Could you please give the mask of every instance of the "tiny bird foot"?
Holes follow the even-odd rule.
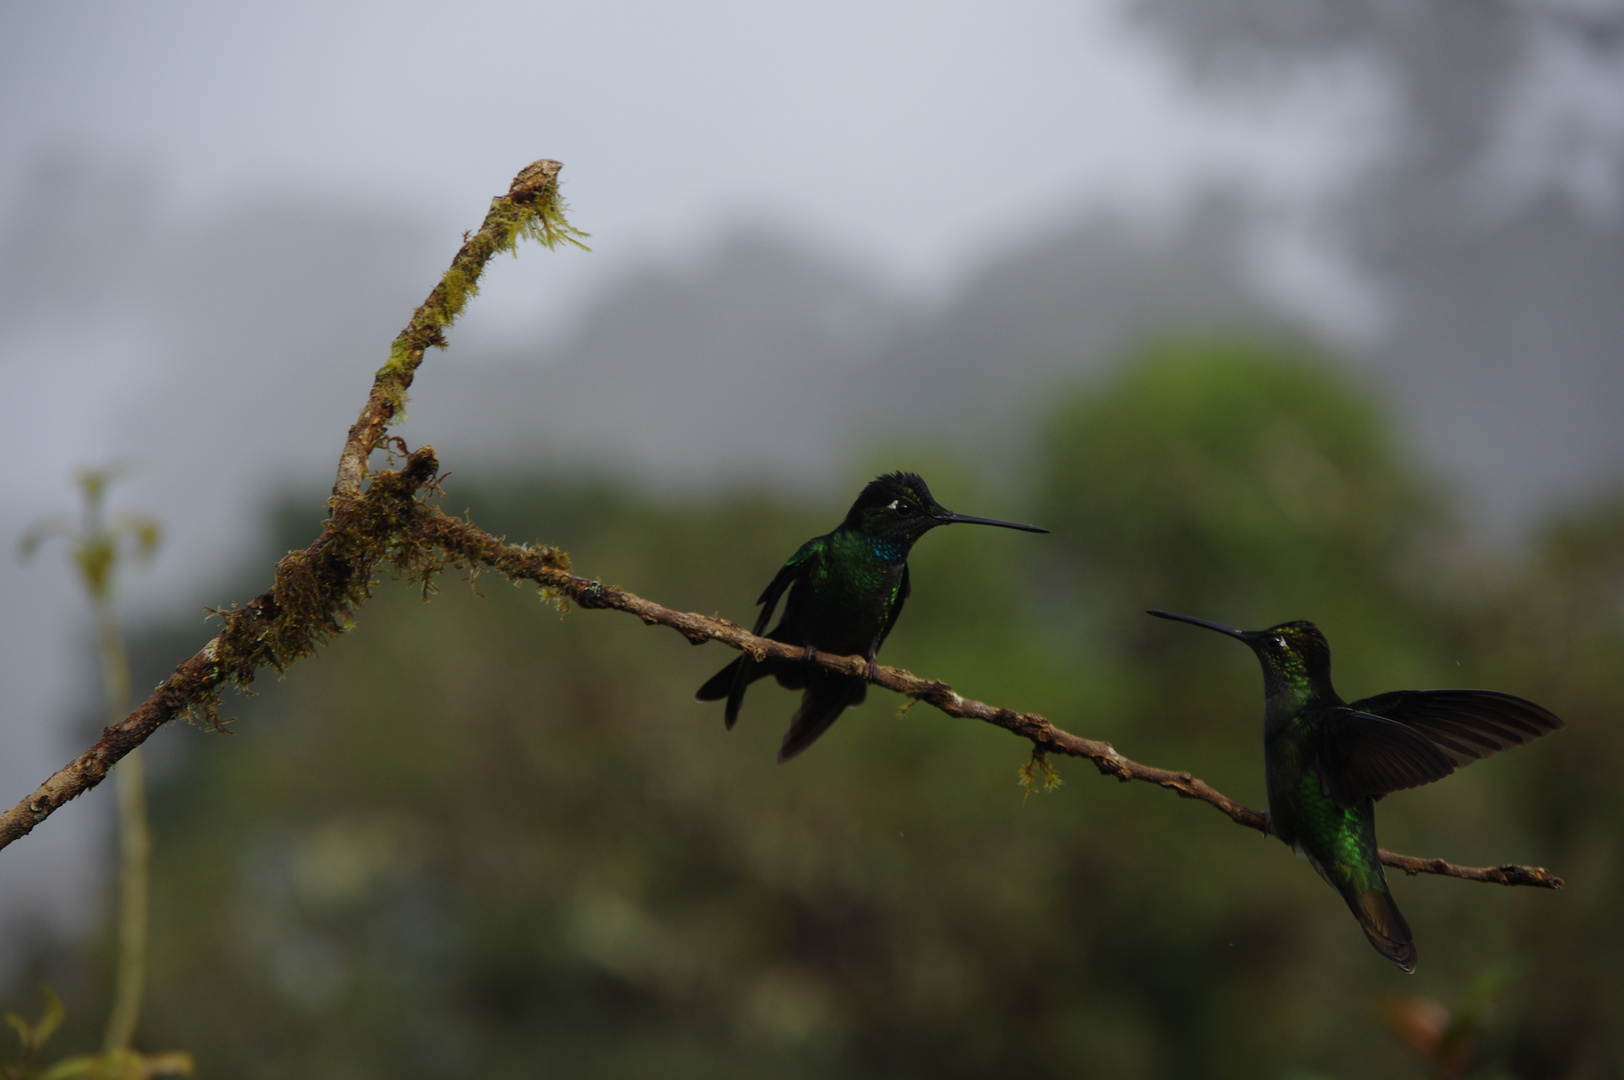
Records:
[[[871,657],[868,662],[865,674],[865,679],[871,683],[876,679],[878,666],[876,658]]]
[[[815,645],[809,643],[805,647],[803,660],[807,663],[813,663],[815,659],[816,649]]]

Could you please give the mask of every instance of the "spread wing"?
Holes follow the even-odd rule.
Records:
[[[751,633],[762,636],[783,594],[794,581],[816,570],[818,562],[822,557],[826,538],[821,536],[809,540],[798,549],[783,566],[764,590],[756,604],[763,606]]]
[[[1565,722],[1539,705],[1512,695],[1489,690],[1397,691],[1354,702],[1349,707],[1393,721],[1420,732],[1436,744],[1457,768],[1511,747],[1521,745],[1565,727]]]
[[[1430,783],[1450,774],[1455,767],[1449,756],[1426,735],[1397,721],[1351,708],[1335,710],[1326,720],[1320,743],[1320,773],[1328,793],[1342,809],[1351,809],[1367,796],[1378,797],[1387,793]]]

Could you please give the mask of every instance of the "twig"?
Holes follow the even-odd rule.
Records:
[[[697,645],[713,639],[763,659],[803,660],[807,655],[805,648],[754,635],[728,620],[672,610],[619,588],[579,577],[542,561],[531,549],[506,545],[471,524],[424,506],[423,537],[448,555],[488,566],[513,579],[530,580],[584,608],[621,610],[638,616],[645,624],[671,627]],[[1084,738],[1057,727],[1039,713],[1013,711],[961,696],[944,682],[922,678],[903,669],[878,665],[871,683],[929,704],[948,715],[990,723],[1030,741],[1035,749],[1089,759],[1101,773],[1122,780],[1147,782],[1210,805],[1241,825],[1268,833],[1268,816],[1231,798],[1190,773],[1157,768],[1123,757],[1110,743]],[[1472,867],[1380,850],[1382,862],[1412,875],[1426,873],[1477,881],[1560,889],[1564,880],[1543,868],[1511,864],[1492,867]],[[812,662],[847,675],[864,676],[868,667],[865,657],[813,652]]]
[[[119,723],[130,703],[131,681],[128,657],[113,605],[114,584],[128,541],[133,541],[136,557],[144,562],[155,554],[162,529],[153,518],[126,512],[109,517],[106,512],[107,491],[126,468],[115,463],[99,469],[79,469],[76,479],[83,501],[81,521],[76,527],[55,516],[35,524],[24,536],[19,552],[26,559],[49,537],[61,536],[70,541],[73,561],[90,600],[97,633],[97,649],[107,716],[112,723]],[[127,1054],[139,1020],[145,985],[150,905],[151,836],[147,818],[141,753],[134,749],[125,756],[116,779],[120,854],[117,950],[114,987],[103,1049],[105,1055]],[[30,1057],[50,1034],[51,1024],[43,1019],[30,1036],[24,1029],[24,1058]],[[53,995],[46,1014],[62,1015]]]
[[[226,683],[246,686],[261,667],[285,668],[347,625],[351,611],[370,595],[374,567],[385,558],[404,574],[418,572],[393,542],[419,489],[432,485],[439,466],[431,446],[414,451],[400,471],[379,473],[361,497],[334,499],[335,510],[317,540],[306,551],[290,554],[278,564],[274,586],[242,607],[220,612],[226,626],[198,652],[178,666],[146,700],[120,722],[107,726],[95,744],[61,769],[25,799],[0,816],[0,848],[25,835],[59,807],[103,780],[109,769],[169,721],[190,712],[207,722],[216,723],[219,696]]]
[[[119,948],[113,999],[104,1040],[104,1052],[110,1054],[129,1049],[138,1025],[145,986],[150,908],[150,871],[152,842],[146,807],[143,754],[133,749],[124,759],[116,780],[119,815],[120,862]],[[93,595],[109,716],[117,719],[130,702],[131,682],[126,650],[112,608],[110,596],[105,592]]]
[[[274,587],[244,607],[222,613],[227,625],[204,649],[183,663],[139,708],[105,731],[99,741],[0,818],[0,848],[25,834],[62,804],[100,782],[109,767],[168,721],[190,710],[213,722],[224,683],[246,684],[266,664],[281,670],[345,627],[354,608],[370,597],[375,567],[386,561],[400,574],[423,582],[449,566],[481,564],[583,608],[620,610],[676,630],[697,645],[713,639],[761,658],[804,660],[805,649],[754,635],[728,620],[672,610],[619,588],[570,574],[568,556],[555,548],[512,545],[422,502],[418,493],[433,487],[439,465],[431,446],[413,452],[399,472],[381,472],[362,493],[367,458],[398,411],[427,346],[443,344],[441,332],[464,306],[486,261],[527,234],[551,243],[578,235],[563,220],[557,199],[558,162],[540,161],[521,172],[508,196],[496,199],[481,231],[465,243],[445,276],[396,342],[343,449],[327,524],[314,544],[279,563]],[[941,681],[924,679],[902,669],[879,666],[871,681],[884,688],[926,702],[950,716],[980,720],[1027,739],[1038,750],[1089,759],[1105,775],[1151,783],[1209,804],[1241,825],[1267,832],[1267,816],[1231,799],[1193,775],[1144,765],[1122,756],[1110,744],[1067,733],[1037,713],[1019,712],[963,697]],[[1501,884],[1561,888],[1562,879],[1537,866],[1469,867],[1382,851],[1383,863],[1406,870]],[[814,652],[811,662],[856,677],[867,673],[866,658]]]
[[[476,293],[485,265],[498,253],[513,250],[520,239],[534,239],[550,248],[563,241],[582,246],[579,238],[588,235],[573,228],[564,217],[557,179],[562,163],[544,158],[526,167],[513,180],[508,195],[495,198],[480,230],[466,238],[444,275],[391,346],[390,358],[377,373],[367,401],[349,432],[340,457],[333,495],[358,493],[369,453],[380,445],[387,425],[402,410],[417,367],[430,347],[445,347],[444,334]]]

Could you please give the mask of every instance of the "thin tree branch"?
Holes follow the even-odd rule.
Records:
[[[425,582],[447,567],[485,565],[514,580],[532,581],[550,596],[583,608],[628,611],[648,624],[671,627],[696,644],[715,640],[762,658],[803,660],[805,649],[760,637],[725,619],[675,611],[611,585],[570,574],[568,555],[554,548],[510,545],[469,523],[421,502],[419,494],[434,487],[439,464],[431,446],[412,451],[401,470],[379,472],[362,492],[367,458],[400,408],[427,347],[444,343],[442,332],[463,308],[489,258],[527,235],[551,244],[579,236],[564,220],[557,197],[558,162],[542,160],[522,171],[507,196],[496,199],[481,231],[467,240],[445,276],[397,339],[341,454],[328,521],[315,543],[279,562],[273,587],[244,607],[220,613],[226,625],[205,648],[179,666],[142,705],[0,819],[0,848],[20,838],[67,801],[100,782],[110,767],[165,723],[187,712],[217,725],[220,692],[227,682],[244,687],[264,665],[282,670],[349,626],[353,610],[369,598],[379,563],[388,563],[397,575]],[[1057,753],[1088,759],[1105,775],[1151,783],[1213,806],[1239,824],[1268,832],[1267,818],[1190,774],[1143,765],[1119,754],[1109,743],[1083,738],[1056,727],[1041,715],[998,707],[958,695],[947,683],[920,678],[902,669],[878,666],[870,681],[886,689],[928,703],[948,715],[991,723],[1031,742],[1035,754]],[[1382,851],[1383,863],[1405,870],[1502,884],[1562,888],[1562,880],[1539,866],[1469,867]],[[868,673],[867,658],[814,652],[810,662],[860,678]]]
[[[277,565],[274,586],[242,607],[219,612],[226,626],[198,652],[180,664],[144,702],[122,720],[105,728],[97,742],[42,784],[33,793],[0,816],[0,848],[25,835],[59,807],[103,780],[110,768],[164,724],[188,712],[216,726],[220,693],[228,682],[244,688],[262,666],[282,670],[349,625],[352,610],[370,596],[376,564],[384,559],[411,577],[428,571],[409,562],[412,554],[393,542],[403,523],[411,520],[416,491],[433,483],[439,465],[431,446],[411,454],[401,471],[378,473],[363,496],[333,499],[333,513],[317,540],[307,550],[290,554]]]
[[[546,561],[533,549],[507,545],[469,523],[430,507],[422,507],[422,538],[453,558],[492,567],[511,579],[529,580],[583,608],[620,610],[638,616],[645,624],[671,627],[697,645],[714,639],[763,659],[803,660],[806,648],[756,636],[729,620],[670,609],[611,585],[578,577]],[[1010,710],[961,696],[944,682],[922,678],[902,669],[877,664],[871,683],[929,704],[948,715],[990,723],[1028,740],[1036,751],[1089,759],[1101,773],[1126,782],[1141,780],[1209,804],[1239,824],[1269,833],[1267,815],[1232,799],[1190,773],[1149,766],[1122,756],[1110,743],[1084,738],[1057,727],[1040,714]],[[1382,862],[1412,875],[1425,873],[1493,883],[1561,889],[1564,880],[1543,868],[1511,864],[1492,867],[1472,867],[1381,850]],[[847,675],[864,677],[869,667],[865,657],[813,652],[812,662]]]
[[[523,169],[513,180],[508,195],[495,198],[480,230],[466,238],[445,274],[392,344],[389,359],[377,373],[367,401],[347,437],[340,457],[333,495],[358,493],[370,452],[379,447],[388,424],[404,408],[407,391],[428,347],[445,347],[444,334],[478,290],[478,282],[488,261],[498,253],[514,250],[520,239],[532,238],[552,249],[559,242],[579,243],[587,235],[573,228],[564,217],[557,179],[562,163],[542,158]]]

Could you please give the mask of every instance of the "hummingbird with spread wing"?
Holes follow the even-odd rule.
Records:
[[[770,674],[782,687],[804,691],[778,755],[780,763],[799,755],[821,736],[845,709],[863,702],[868,681],[811,664],[812,651],[867,657],[872,678],[879,648],[894,626],[911,591],[907,559],[915,542],[932,528],[953,523],[981,524],[1044,534],[1048,530],[1024,524],[952,513],[936,502],[922,478],[906,471],[883,475],[868,483],[835,530],[807,541],[785,563],[756,602],[762,607],[752,632],[762,635],[782,598],[785,614],[767,636],[773,640],[805,647],[807,660],[756,659],[743,653],[700,687],[695,698],[702,702],[726,699],[724,720],[730,730],[734,725],[749,684]]]
[[[1509,694],[1480,690],[1406,690],[1345,702],[1332,689],[1329,644],[1312,622],[1293,621],[1262,630],[1244,631],[1194,617],[1153,610],[1149,614],[1210,629],[1245,642],[1261,661],[1265,688],[1264,741],[1269,830],[1303,856],[1345,900],[1375,949],[1406,972],[1413,972],[1418,957],[1413,937],[1388,888],[1374,832],[1374,803],[1387,793],[1437,781],[1469,763],[1562,729],[1565,722],[1537,704]]]

